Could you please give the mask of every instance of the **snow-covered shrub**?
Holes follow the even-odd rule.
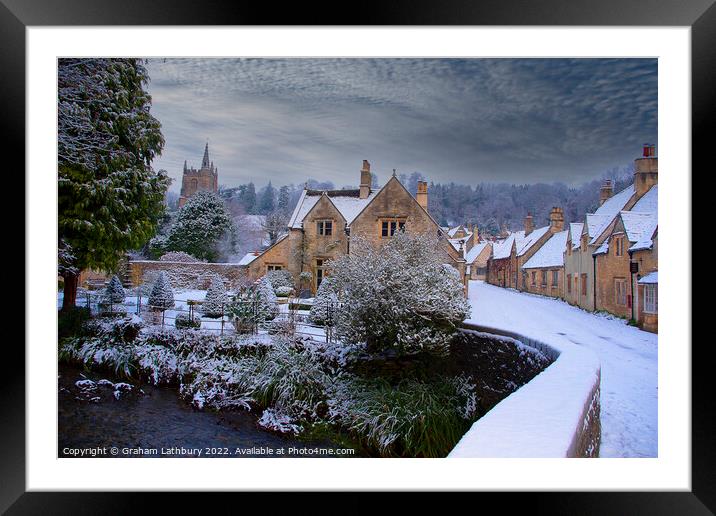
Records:
[[[224,315],[225,307],[227,300],[227,293],[222,279],[217,277],[212,282],[207,292],[204,300],[201,306],[201,311],[203,315],[209,318],[219,318]]]
[[[116,304],[123,303],[125,300],[126,294],[121,282],[117,275],[114,275],[104,290],[101,300],[103,304]]]
[[[294,282],[292,274],[286,270],[274,270],[268,272],[266,276],[270,282],[277,294],[278,294],[278,289],[283,288],[294,289]]]
[[[292,293],[294,291],[293,287],[283,286],[275,289],[275,294],[276,292],[277,297],[289,297]]]
[[[174,298],[173,291],[166,272],[161,271],[158,276],[152,288],[149,298],[149,305],[154,308],[165,309],[174,307]]]
[[[449,350],[449,344],[457,329],[457,325],[467,317],[470,307],[463,294],[463,285],[457,273],[450,267],[443,264],[440,255],[435,250],[440,248],[438,242],[430,236],[398,232],[382,246],[375,247],[362,238],[353,238],[350,253],[332,262],[332,279],[341,294],[342,308],[338,312],[336,322],[337,335],[345,342],[366,342],[369,351],[393,350],[399,354],[410,354],[424,352],[443,354]]]
[[[200,260],[193,256],[185,252],[181,251],[171,251],[166,253],[159,257],[159,261],[173,262],[177,262],[192,263],[204,261],[205,260]]]
[[[260,298],[262,305],[262,309],[266,314],[266,319],[273,319],[278,313],[279,309],[277,305],[277,298],[270,280],[266,277],[262,277],[258,282],[258,289],[260,293]]]
[[[334,282],[329,278],[325,278],[321,283],[316,293],[313,304],[310,310],[310,319],[315,324],[323,325],[323,324],[332,326],[335,322],[338,309],[338,297]]]
[[[151,238],[148,244],[148,253],[150,258],[156,259],[162,256],[166,252],[167,244],[167,235],[158,234]]]
[[[199,319],[191,317],[188,313],[181,313],[176,316],[175,321],[175,327],[178,329],[196,329],[201,327],[201,322]]]
[[[263,319],[259,312],[260,294],[256,285],[241,286],[226,307],[226,312],[238,333],[244,333],[252,331]]]
[[[360,440],[379,451],[381,456],[428,457],[444,457],[462,437],[476,417],[476,402],[471,384],[462,377],[437,379],[424,382],[408,378],[395,386],[380,378],[369,379],[343,374],[336,377],[327,386],[329,413],[332,420],[352,433]]]
[[[260,323],[274,319],[278,315],[279,309],[277,303],[277,299],[269,281],[265,277],[260,280],[250,285],[242,285],[232,299],[226,306],[226,312],[229,316],[234,324],[236,331],[242,333],[253,330]]]
[[[130,376],[134,368],[133,361],[134,342],[142,327],[142,321],[134,315],[119,319],[107,320],[101,319],[88,321],[85,326],[84,335],[66,340],[61,347],[59,355],[61,360],[79,362],[89,365],[111,368],[118,375]]]
[[[205,191],[200,191],[191,196],[179,211],[178,215],[167,236],[166,251],[182,251],[201,259],[212,261],[218,257],[218,242],[227,234],[232,234],[235,230],[232,219],[223,200],[216,193]]]

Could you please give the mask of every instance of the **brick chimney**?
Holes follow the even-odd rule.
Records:
[[[654,185],[658,184],[658,159],[656,156],[655,145],[646,143],[643,147],[643,152],[642,157],[635,160],[634,185],[637,197],[637,199],[643,196]]]
[[[607,200],[613,196],[613,185],[611,180],[606,179],[600,189],[600,197],[599,202],[600,206],[604,204]]]
[[[368,197],[371,191],[371,178],[370,165],[367,160],[363,160],[363,163],[361,171],[360,191],[359,198],[364,199]]]
[[[564,217],[562,208],[557,207],[553,207],[550,213],[550,232],[555,233],[563,231],[564,225]]]
[[[534,226],[533,219],[532,215],[528,212],[527,216],[525,217],[524,224],[524,230],[525,236],[529,235],[534,229]]]
[[[418,181],[417,186],[417,190],[416,199],[418,203],[423,209],[428,210],[428,187],[426,181]]]

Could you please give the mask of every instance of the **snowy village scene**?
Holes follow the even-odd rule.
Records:
[[[64,58],[58,60],[58,232],[57,251],[58,457],[482,458],[645,458],[658,456],[658,174],[657,59],[137,58]]]

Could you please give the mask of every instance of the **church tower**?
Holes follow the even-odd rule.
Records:
[[[179,206],[181,208],[185,204],[188,198],[198,191],[210,191],[216,193],[218,190],[218,170],[210,159],[209,156],[208,142],[207,141],[202,160],[201,166],[198,170],[192,167],[188,169],[186,160],[184,163],[181,192],[180,191]]]

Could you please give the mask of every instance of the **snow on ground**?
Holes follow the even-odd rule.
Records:
[[[189,308],[187,301],[204,301],[206,294],[206,290],[174,290],[174,297],[175,304],[174,309],[168,309],[165,313],[165,326],[173,328],[175,324],[175,319],[178,314],[183,312],[188,314]],[[296,310],[295,313],[298,317],[296,331],[301,334],[320,341],[325,341],[326,337],[325,329],[312,324],[308,321],[309,311],[305,310]],[[213,319],[202,317],[201,322],[201,329],[220,333],[222,331],[221,318]],[[128,295],[123,304],[124,309],[128,314],[136,313],[138,297],[137,295]],[[231,321],[228,316],[224,316],[223,333],[232,333],[234,329]],[[279,312],[282,317],[288,317],[288,303],[280,303]],[[85,295],[77,295],[76,306],[86,306],[87,300]],[[57,292],[57,309],[62,308],[63,292]],[[147,296],[142,296],[142,313],[144,313],[146,304],[148,300]],[[313,302],[313,298],[301,299],[301,302],[309,304]],[[195,309],[195,317],[201,317],[200,309],[197,305]],[[128,289],[126,293],[134,293],[136,289]],[[92,295],[99,295],[102,291],[97,291]],[[260,329],[259,334],[265,331]]]
[[[544,342],[565,339],[577,345],[591,349],[599,356],[601,363],[601,420],[602,428],[601,457],[656,457],[658,452],[657,427],[657,335],[642,331],[617,318],[588,312],[572,306],[562,301],[493,286],[480,281],[471,281],[469,288],[472,314],[468,322],[534,335],[541,335]]]

